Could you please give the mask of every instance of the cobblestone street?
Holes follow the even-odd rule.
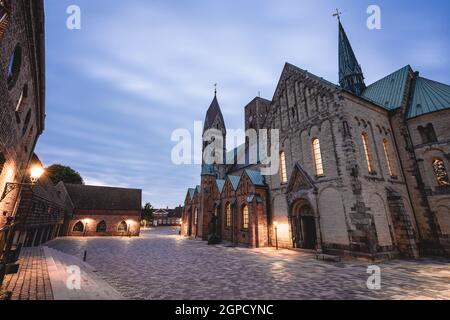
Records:
[[[287,250],[278,251],[268,248],[253,250],[241,248],[228,248],[224,246],[208,246],[203,242],[181,238],[173,229],[161,228],[150,231],[143,231],[141,238],[63,238],[52,241],[48,246],[69,254],[82,257],[84,250],[88,251],[87,262],[93,266],[101,277],[127,298],[134,299],[379,299],[450,299],[450,265],[448,261],[440,260],[401,261],[397,260],[381,264],[381,290],[377,291],[368,290],[366,286],[368,262],[354,260],[337,263],[318,261],[310,254]]]

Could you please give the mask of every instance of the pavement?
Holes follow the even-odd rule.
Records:
[[[380,269],[380,290],[372,290],[367,288],[368,268],[373,264],[366,261],[352,260],[340,262],[329,262],[316,260],[314,254],[289,250],[232,248],[221,245],[217,246],[209,246],[204,242],[180,237],[177,230],[170,228],[158,228],[142,232],[139,238],[118,237],[120,238],[60,238],[46,244],[51,248],[82,260],[84,251],[87,250],[87,262],[95,271],[95,275],[112,287],[125,299],[182,300],[228,299],[234,300],[249,299],[334,299],[450,299],[450,261],[442,259],[394,260],[376,264]]]

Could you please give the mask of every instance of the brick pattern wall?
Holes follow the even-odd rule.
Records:
[[[36,6],[43,1],[38,0],[33,3],[26,1],[11,1],[11,13],[0,43],[0,152],[6,161],[0,174],[0,194],[4,192],[6,182],[22,182],[37,139],[42,130],[43,114],[43,107],[41,98],[43,87],[42,79],[39,75],[43,66],[38,55],[42,54],[42,46],[36,42],[41,40],[42,34],[38,34],[38,24],[42,22],[37,15],[34,20],[29,19],[32,14],[38,14],[38,12],[32,12],[31,8]],[[13,86],[8,86],[8,67],[11,57],[17,46],[21,47],[21,65]],[[14,214],[15,206],[19,190],[15,189],[0,205],[0,227],[5,223],[4,213],[9,216]],[[15,111],[25,87],[27,87],[27,98],[22,100],[22,113],[16,113]],[[29,124],[26,123],[27,114],[29,114]],[[36,51],[29,51],[30,47]]]
[[[95,210],[76,210],[69,224],[68,235],[71,236],[139,236],[140,232],[140,211],[117,211]],[[97,232],[97,225],[103,221],[106,223],[106,232]],[[84,227],[84,231],[78,232],[74,231],[74,227],[80,221]],[[119,225],[124,221],[127,225],[127,231],[119,232]]]

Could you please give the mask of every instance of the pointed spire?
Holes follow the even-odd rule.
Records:
[[[364,81],[364,76],[361,67],[358,62],[344,29],[340,20],[340,14],[335,14],[338,16],[339,26],[339,81],[342,88],[350,91],[357,95],[361,95],[366,87]]]
[[[204,131],[211,128],[214,124],[219,125],[219,129],[225,128],[225,123],[217,97],[217,89],[215,89],[214,96],[214,97],[207,111],[205,119],[204,127]]]

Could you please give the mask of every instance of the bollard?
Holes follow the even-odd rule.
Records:
[[[87,260],[87,250],[84,251],[83,261],[86,262]]]

